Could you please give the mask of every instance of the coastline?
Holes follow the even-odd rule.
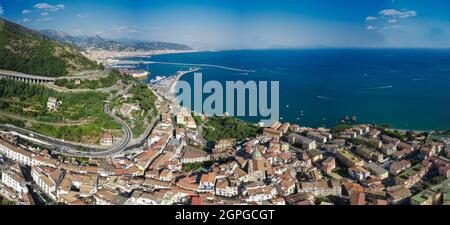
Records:
[[[120,59],[138,57],[149,57],[159,55],[166,55],[175,54],[190,53],[203,52],[207,52],[210,50],[198,50],[192,49],[194,50],[162,50],[140,51],[117,51],[95,50],[86,50],[83,54],[88,58],[98,63],[109,64],[112,60],[116,60]]]
[[[417,133],[429,132],[440,131],[447,131],[450,127],[446,128],[444,125],[444,127],[440,126],[441,127],[432,128],[435,126],[428,126],[430,127],[424,126],[417,126],[416,130],[414,127],[408,128],[402,127],[400,123],[397,128],[393,123],[392,127],[388,128],[391,130],[395,130],[403,132],[407,131],[411,131]],[[291,120],[285,120],[286,122],[295,123],[299,123],[295,119],[291,118]],[[361,121],[357,123],[360,124],[375,124],[373,123]],[[214,50],[213,52],[226,52],[228,50]],[[209,50],[206,50],[202,51],[194,51],[197,52],[211,52],[213,51]],[[255,123],[255,121],[250,121],[244,118],[244,120],[245,120],[251,123]],[[313,124],[307,126],[320,127],[320,125],[313,126],[315,125]],[[189,61],[185,59],[189,57],[189,56],[184,57],[183,55],[184,61]],[[220,65],[220,62],[212,62],[212,63]],[[178,54],[176,53],[166,53],[169,54]],[[160,62],[159,63],[163,64],[166,62]],[[171,76],[175,76],[177,74],[175,74]],[[180,76],[178,79],[182,79]],[[331,125],[330,125],[330,127],[335,127]],[[372,121],[377,121],[375,120],[369,120]],[[198,65],[202,65],[200,64],[195,64]],[[181,71],[177,71],[177,73],[179,72]],[[338,125],[340,124],[336,124],[334,125]],[[285,119],[287,119],[286,116]],[[381,123],[378,124],[381,125]]]

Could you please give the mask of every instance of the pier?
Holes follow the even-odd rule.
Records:
[[[122,60],[121,60],[120,61],[116,61],[111,63],[111,65],[121,65],[126,64],[130,65],[137,64],[155,64],[174,65],[184,66],[203,67],[208,67],[221,69],[233,71],[238,72],[244,72],[251,73],[255,72],[254,70],[250,70],[235,68],[217,65],[207,64],[201,64],[181,63],[169,62],[149,61],[144,62],[140,61]]]

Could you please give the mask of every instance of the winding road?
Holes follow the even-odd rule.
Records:
[[[0,124],[0,128],[10,130],[28,136],[32,135],[33,137],[49,143],[48,147],[52,148],[56,152],[66,155],[78,157],[99,158],[109,157],[124,151],[128,146],[131,141],[132,137],[132,133],[131,129],[123,120],[116,116],[110,111],[108,103],[104,103],[104,112],[114,119],[121,125],[124,132],[124,137],[120,143],[114,147],[110,149],[97,149],[89,147],[79,144],[75,144],[66,142],[31,131],[11,125],[7,124]],[[85,151],[76,150],[80,147],[85,149]]]

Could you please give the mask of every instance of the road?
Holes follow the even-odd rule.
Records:
[[[87,71],[69,76],[59,77],[48,77],[36,75],[28,74],[12,71],[4,70],[0,70],[0,75],[8,77],[10,77],[34,80],[39,80],[45,82],[53,82],[60,79],[64,79],[73,80],[77,79],[80,80],[87,80],[96,79],[107,76],[110,72],[109,68],[104,70],[95,70]]]
[[[53,77],[47,77],[35,75],[28,74],[12,71],[4,70],[0,70],[0,74],[1,76],[5,76],[11,78],[11,77],[16,78],[28,79],[33,80],[39,80],[45,82],[53,82],[57,79]]]
[[[116,147],[110,150],[100,153],[100,157],[105,154],[108,156],[116,154],[126,149],[132,138],[132,132],[130,127],[120,118],[116,116],[112,113],[110,111],[108,103],[105,103],[104,108],[104,112],[114,119],[121,125],[124,132],[124,138],[123,138],[121,143]],[[100,152],[95,153],[97,154]]]
[[[74,79],[81,80],[88,80],[97,79],[108,76],[108,75],[111,71],[110,69],[106,69],[104,70],[91,70],[78,73],[69,75],[70,76],[57,77],[56,79],[61,79],[76,80]]]
[[[36,138],[46,142],[50,144],[48,147],[52,148],[56,152],[66,155],[78,157],[99,158],[109,157],[119,153],[125,150],[128,146],[132,138],[132,133],[131,129],[123,120],[111,113],[109,107],[108,103],[104,103],[104,112],[114,119],[121,125],[124,132],[124,137],[120,143],[114,147],[110,149],[96,149],[88,147],[84,145],[79,144],[79,145],[66,142],[53,138],[31,131],[11,125],[7,124],[0,124],[0,128],[6,129],[27,135],[32,134]],[[85,151],[76,150],[80,147],[85,149]]]
[[[16,120],[27,121],[38,124],[42,124],[56,126],[78,126],[90,123],[91,122],[86,120],[82,121],[76,121],[58,122],[45,122],[36,120],[31,118],[20,116],[19,116],[12,114],[6,112],[0,111],[0,116],[2,116],[12,118]]]

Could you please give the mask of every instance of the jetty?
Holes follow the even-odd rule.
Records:
[[[202,64],[182,63],[169,62],[151,61],[142,61],[122,60],[118,60],[116,61],[110,62],[110,65],[126,65],[147,64],[155,64],[174,65],[183,66],[202,67],[206,67],[215,68],[233,71],[238,72],[242,72],[251,73],[255,72],[254,70],[250,70],[237,68],[222,66],[218,65],[206,64]]]

